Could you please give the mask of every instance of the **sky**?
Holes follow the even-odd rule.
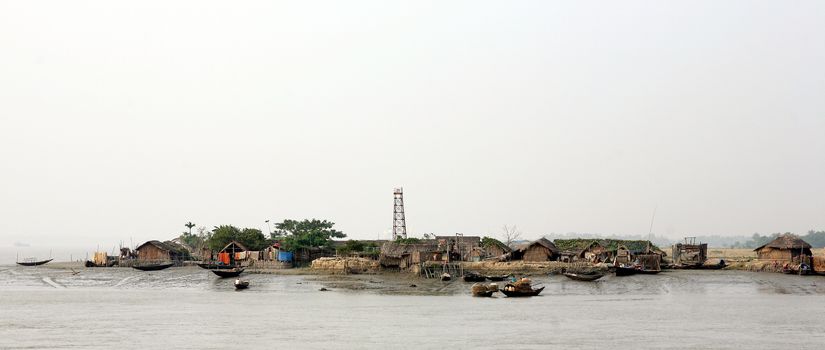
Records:
[[[403,185],[409,235],[435,234],[500,235],[502,225],[516,225],[527,239],[550,233],[648,234],[655,209],[654,234],[675,237],[710,234],[731,235],[825,229],[825,24],[825,2],[817,1],[251,1],[0,1],[0,247],[3,252],[72,248],[76,251],[176,237],[188,221],[207,227],[224,224],[268,230],[265,220],[315,218],[331,220],[352,239],[389,238],[392,225],[392,190]]]

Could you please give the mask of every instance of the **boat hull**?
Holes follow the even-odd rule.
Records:
[[[584,274],[568,273],[564,273],[564,277],[565,276],[571,279],[579,281],[594,281],[599,279],[603,277],[605,275],[603,274]]]
[[[171,263],[168,263],[164,264],[142,265],[131,266],[135,269],[143,271],[153,271],[162,270],[173,266],[175,264]]]
[[[237,269],[225,270],[217,269],[209,270],[213,273],[221,278],[236,277],[243,273],[244,269],[240,268],[242,269]]]
[[[48,259],[46,260],[30,262],[17,262],[18,265],[25,266],[37,266],[45,264],[52,261],[54,259]]]
[[[238,267],[234,265],[227,265],[211,263],[198,263],[197,265],[202,268],[211,270],[214,269],[233,269]]]
[[[545,287],[538,288],[528,292],[529,291],[522,291],[518,290],[512,291],[507,290],[507,287],[506,287],[500,291],[505,294],[508,297],[525,297],[536,296],[540,294],[543,290]]]

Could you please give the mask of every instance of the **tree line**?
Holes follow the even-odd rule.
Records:
[[[294,251],[316,247],[332,248],[333,238],[345,238],[346,234],[333,228],[335,223],[325,220],[312,219],[296,220],[288,219],[274,225],[276,229],[267,237],[261,230],[254,228],[241,228],[231,225],[221,225],[207,231],[205,227],[199,228],[197,233],[193,234],[190,229],[196,225],[190,222],[185,225],[189,230],[182,233],[179,237],[183,243],[193,248],[207,248],[214,251],[218,251],[234,240],[254,251],[264,249],[278,241],[282,250]],[[358,248],[354,246],[350,248]]]

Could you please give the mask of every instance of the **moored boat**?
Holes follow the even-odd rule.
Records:
[[[571,279],[579,281],[594,281],[599,279],[605,275],[604,273],[598,272],[580,273],[566,272],[562,274]]]
[[[470,273],[466,273],[463,277],[464,282],[484,282],[486,279],[486,277],[482,275],[472,272],[468,272]]]
[[[52,261],[54,259],[51,259],[36,261],[33,259],[27,259],[26,261],[20,262],[15,262],[19,265],[24,266],[37,266],[45,264]]]
[[[151,264],[137,265],[131,266],[134,268],[143,271],[151,271],[162,270],[173,266],[175,264],[171,263],[161,263],[159,264]]]
[[[521,297],[536,296],[540,294],[545,287],[542,287],[534,289],[527,290],[521,289],[515,287],[511,284],[507,284],[504,289],[501,290],[506,296],[511,297]]]
[[[234,277],[238,277],[244,270],[244,268],[235,268],[231,269],[215,269],[209,270],[213,273],[218,276],[222,278]]]
[[[207,262],[203,263],[197,263],[198,266],[204,269],[232,269],[238,267],[234,265],[220,264],[212,262]]]
[[[486,276],[486,280],[487,279],[491,281],[503,281],[509,276],[505,275],[501,275],[497,276]]]
[[[537,288],[533,288],[531,284],[531,280],[527,278],[523,278],[518,281],[514,283],[509,283],[501,290],[506,296],[511,297],[522,297],[537,296],[543,291],[544,287]]]

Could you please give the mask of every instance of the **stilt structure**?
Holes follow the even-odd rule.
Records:
[[[405,216],[403,200],[403,188],[394,188],[394,219],[393,224],[392,239],[396,240],[400,238],[403,239],[407,238],[407,234],[405,220]]]

